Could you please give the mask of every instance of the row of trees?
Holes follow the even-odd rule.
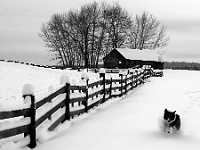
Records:
[[[83,66],[83,64],[86,68],[91,67],[97,67],[100,58],[110,52],[113,48],[117,48],[125,46],[135,49],[141,49],[141,50],[145,48],[154,49],[158,47],[166,46],[168,39],[166,32],[165,27],[161,25],[159,21],[153,16],[145,12],[141,16],[137,15],[133,18],[129,15],[127,11],[118,4],[113,4],[92,2],[83,6],[79,9],[75,10],[71,10],[65,13],[56,14],[55,13],[47,23],[43,24],[40,35],[47,46],[53,54],[54,58],[61,64],[65,67]]]
[[[200,63],[196,63],[192,62],[191,63],[187,62],[164,62],[164,68],[167,69],[174,69],[178,70],[176,69],[183,70],[200,70]]]

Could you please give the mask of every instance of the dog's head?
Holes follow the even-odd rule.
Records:
[[[172,111],[168,111],[166,108],[164,111],[164,120],[170,121],[174,119],[176,114],[175,115],[176,111],[170,112]]]

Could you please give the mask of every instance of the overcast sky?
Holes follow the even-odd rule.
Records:
[[[45,47],[43,42],[38,35],[42,24],[48,21],[51,15],[57,12],[65,12],[71,9],[80,8],[80,6],[93,0],[0,0],[0,59],[14,59],[31,62],[42,64],[49,64],[50,56]],[[131,15],[139,14],[143,11],[148,11],[159,19],[161,23],[167,26],[168,34],[170,38],[169,46],[165,48],[165,59],[168,60],[187,61],[200,62],[200,0],[117,0],[122,7],[127,9]],[[114,2],[113,0],[109,2]]]

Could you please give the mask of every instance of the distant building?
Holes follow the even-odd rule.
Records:
[[[163,63],[160,55],[154,50],[150,50],[146,49],[142,50],[135,49],[121,48],[117,48],[115,49],[114,49],[108,54],[103,58],[105,68],[130,68],[134,67],[138,65],[150,65],[155,69],[163,69]]]

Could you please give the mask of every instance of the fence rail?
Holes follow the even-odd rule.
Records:
[[[64,100],[55,106],[50,110],[40,117],[36,122],[36,128],[38,126],[47,119],[51,117],[51,115],[59,109],[65,106],[65,100]]]
[[[65,93],[65,86],[55,92],[51,94],[47,97],[40,101],[36,102],[36,103],[35,106],[36,104],[36,109],[40,107],[48,102],[51,102],[53,98],[54,98],[59,95]]]
[[[1,131],[0,132],[0,139],[1,139],[13,136],[24,133],[28,133],[29,131],[29,126],[28,125],[24,125],[24,126],[15,127],[15,128],[8,129]]]
[[[93,88],[94,86],[98,87],[98,85],[101,85],[103,81],[101,80],[99,81],[97,81],[93,83],[90,83],[88,86],[88,88]]]
[[[30,136],[30,142],[29,147],[33,149],[36,145],[36,138],[37,140],[36,132],[36,128],[42,124],[46,120],[51,120],[52,115],[53,115],[57,112],[62,109],[63,110],[60,115],[56,120],[52,121],[48,129],[50,131],[54,130],[58,125],[66,120],[69,120],[74,117],[87,112],[91,109],[105,102],[113,97],[121,96],[125,94],[129,91],[136,87],[139,84],[143,84],[145,79],[151,77],[152,75],[157,76],[163,75],[160,73],[152,73],[152,70],[147,69],[142,71],[135,74],[131,72],[125,75],[121,74],[120,73],[119,78],[115,79],[109,78],[111,79],[106,79],[105,74],[100,73],[101,80],[92,83],[88,83],[88,79],[85,86],[76,86],[67,84],[45,98],[35,103],[35,99],[34,95],[24,95],[23,97],[31,96],[31,104],[30,108],[23,109],[11,111],[4,111],[0,112],[0,120],[8,119],[18,117],[29,117],[31,121],[28,125],[23,125],[0,131],[0,139],[6,138],[20,134],[24,134],[24,136]],[[46,112],[36,119],[36,114],[39,114],[39,109],[44,109]],[[83,96],[74,97],[70,97],[75,90]],[[63,93],[65,97],[58,102],[57,97]],[[47,110],[46,107],[48,107],[44,104],[51,104]]]
[[[26,109],[17,110],[9,111],[4,111],[0,112],[0,118],[1,120],[6,119],[17,117],[24,116],[30,116],[30,108],[26,108]]]

